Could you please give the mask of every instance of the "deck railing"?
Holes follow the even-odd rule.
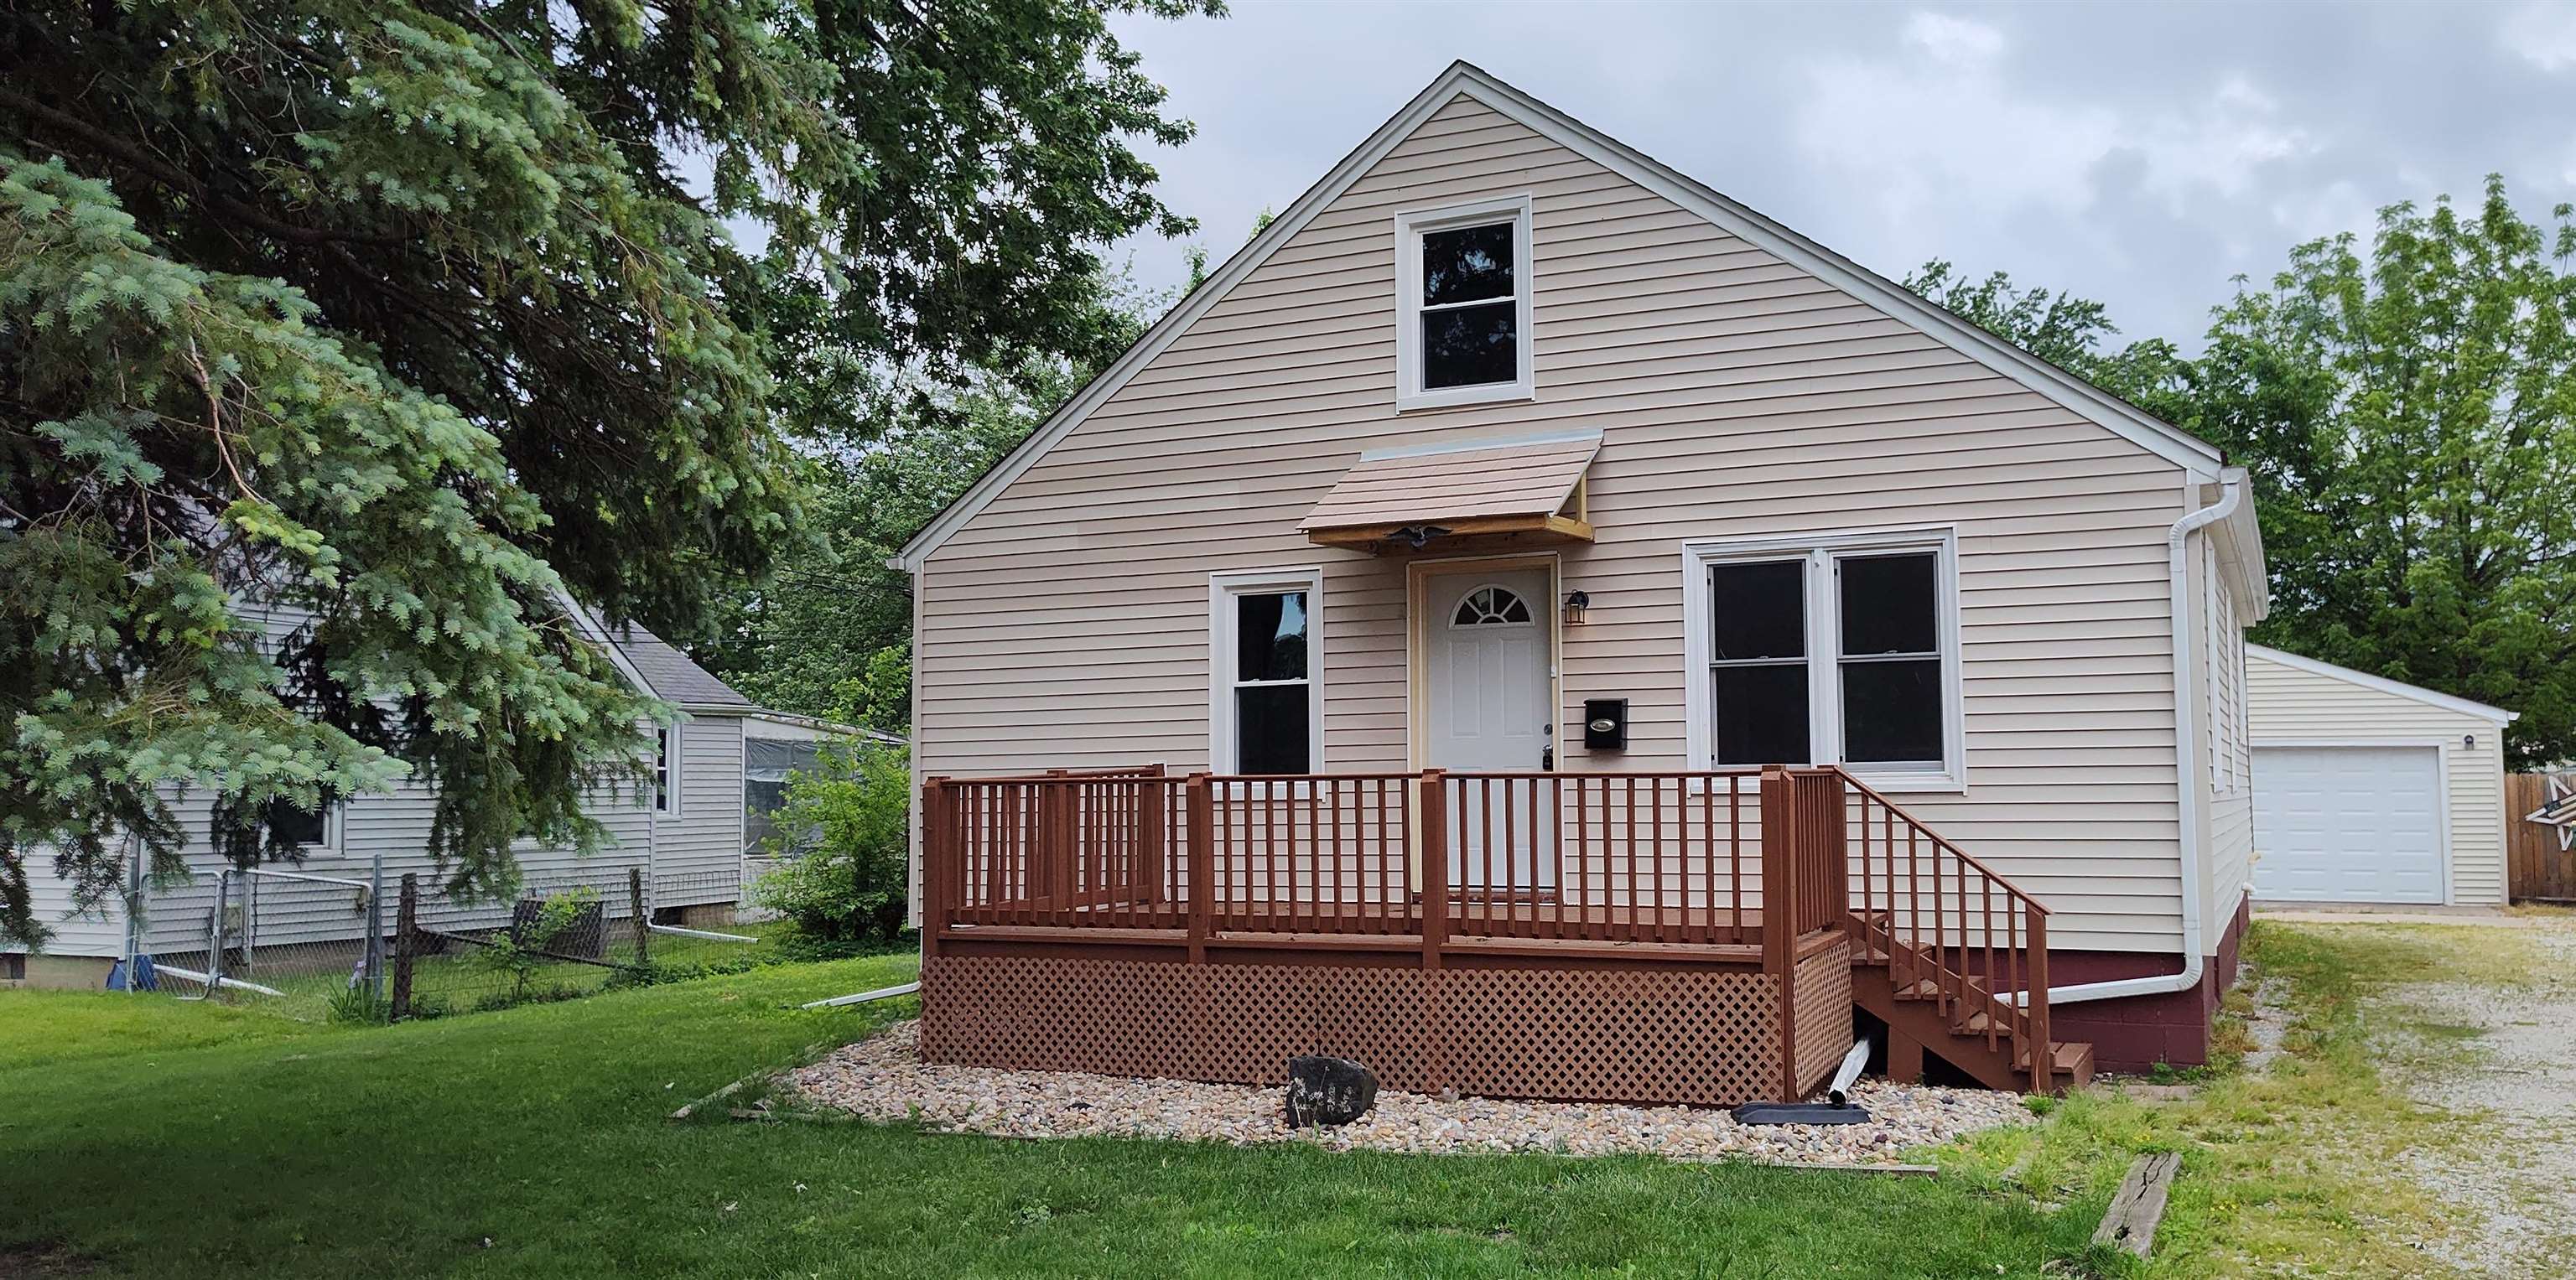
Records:
[[[2035,1088],[2045,1092],[2050,1078],[2047,907],[1871,788],[1846,777],[1841,788],[1848,799],[1849,894],[1861,942],[1886,954],[1891,983],[1900,991],[1911,990],[1986,1039],[1990,1048],[2007,1040],[2017,1058],[2027,1053]]]
[[[1213,945],[1415,947],[1431,968],[1454,946],[1503,943],[1734,956],[1785,976],[1823,931],[1845,931],[1889,967],[1890,979],[1996,1044],[2008,1038],[2044,1089],[2048,1070],[2046,908],[2014,885],[1839,768],[1780,768],[1620,774],[1460,772],[1170,777],[1153,767],[927,781],[923,787],[925,944],[933,954],[953,929],[1040,929],[1104,941],[1180,943],[1196,961]]]

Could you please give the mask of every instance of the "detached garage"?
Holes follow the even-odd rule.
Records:
[[[2506,902],[2503,730],[2516,713],[2268,648],[2246,646],[2246,679],[2253,765],[2254,895],[2258,901],[2482,905]]]

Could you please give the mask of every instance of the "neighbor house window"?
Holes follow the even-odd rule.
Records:
[[[1402,409],[1531,397],[1534,387],[1531,342],[1532,299],[1530,202],[1526,196],[1398,215],[1398,404]]]
[[[269,801],[261,817],[270,842],[279,847],[295,849],[307,858],[335,856],[340,851],[341,839],[340,805],[327,800],[319,811],[306,811],[283,797]]]
[[[1302,774],[1317,772],[1321,737],[1320,573],[1312,569],[1271,573],[1216,575],[1211,589],[1211,757],[1217,773]]]
[[[677,814],[679,801],[677,787],[679,736],[677,725],[663,725],[656,728],[656,742],[652,778],[652,808],[657,814]]]
[[[780,830],[775,817],[784,808],[791,774],[816,774],[820,767],[819,744],[812,740],[791,740],[746,736],[744,744],[744,850],[747,855],[780,855],[804,853],[806,848],[766,849]]]
[[[1810,544],[1692,544],[1684,555],[1691,580],[1692,756],[1714,767],[1835,762],[1888,784],[1954,787],[1964,783],[1952,540],[1944,534],[1823,539]]]

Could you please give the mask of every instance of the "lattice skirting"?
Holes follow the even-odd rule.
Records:
[[[1752,970],[1463,968],[1437,970],[1287,965],[1200,965],[1033,956],[939,956],[923,970],[922,1053],[931,1062],[1275,1085],[1294,1054],[1330,1053],[1366,1063],[1390,1088],[1504,1097],[1726,1105],[1779,1093],[1778,980]],[[1802,1076],[1813,1051],[1827,1073],[1851,1041],[1848,955],[1837,948],[1802,965],[1798,992],[1834,1008],[1800,1011]]]
[[[1793,976],[1795,1027],[1794,1046],[1801,1089],[1812,1089],[1826,1081],[1854,1042],[1851,946],[1847,939],[1840,939],[1798,962]]]

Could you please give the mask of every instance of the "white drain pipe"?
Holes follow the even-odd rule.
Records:
[[[2201,744],[2191,730],[2198,685],[2192,672],[2196,640],[2190,633],[2193,614],[2187,588],[2187,542],[2192,533],[2235,514],[2245,502],[2249,483],[2247,470],[2233,467],[2221,470],[2222,495],[2217,502],[2186,514],[2168,529],[2168,563],[2174,663],[2174,708],[2176,717],[2179,860],[2182,892],[2183,968],[2176,974],[2104,981],[2049,988],[2051,1005],[2171,993],[2197,988],[2204,974],[2204,904],[2207,855],[2200,834],[2202,784],[2206,776]]]

